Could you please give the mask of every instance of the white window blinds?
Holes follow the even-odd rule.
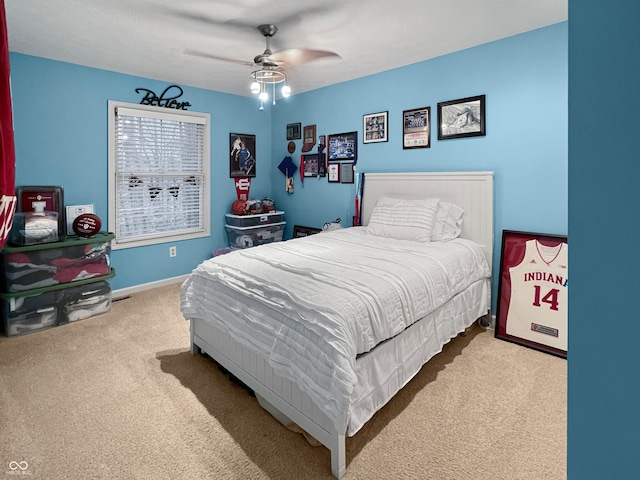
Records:
[[[208,201],[209,127],[208,115],[165,111],[159,108],[138,108],[110,102],[110,116],[113,123],[112,145],[113,153],[110,157],[110,176],[113,184],[110,189],[110,228],[115,234],[116,246],[134,246],[209,235]]]

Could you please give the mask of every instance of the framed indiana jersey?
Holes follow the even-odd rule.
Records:
[[[565,358],[567,357],[568,331],[568,245],[566,236],[503,230],[495,337]]]

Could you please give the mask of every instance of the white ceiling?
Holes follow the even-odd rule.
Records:
[[[174,83],[241,95],[249,95],[250,66],[184,54],[187,49],[250,62],[265,49],[265,40],[255,27],[261,23],[274,23],[280,30],[270,42],[273,52],[293,48],[307,48],[337,52],[342,58],[323,59],[288,69],[289,81],[294,94],[392,69],[567,20],[569,0],[192,0],[5,0],[10,51]]]

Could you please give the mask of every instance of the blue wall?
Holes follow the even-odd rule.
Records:
[[[359,141],[357,171],[495,171],[495,217],[494,278],[497,278],[502,230],[507,229],[567,235],[567,196],[568,146],[567,132],[568,74],[567,23],[562,23],[423,62],[292,97],[282,109],[279,104],[273,111],[273,158],[282,159],[287,153],[286,125],[290,123],[316,124],[318,135],[357,131]],[[351,225],[356,187],[352,185],[328,183],[326,178],[305,178],[303,185],[296,174],[295,194],[285,193],[282,173],[272,172],[276,204],[285,210],[288,230],[295,224],[319,227],[339,216],[345,226]],[[437,141],[437,102],[481,94],[486,94],[486,136]],[[432,124],[431,149],[402,150],[402,110],[430,106]],[[362,144],[363,114],[389,111],[389,142]],[[302,141],[298,139],[295,159],[298,164]]]
[[[212,113],[212,238],[178,242],[178,257],[169,258],[167,244],[114,251],[112,260],[118,274],[112,283],[116,289],[188,273],[214,249],[225,245],[224,216],[236,194],[228,173],[228,134],[235,131],[257,134],[258,175],[252,183],[251,197],[261,198],[269,194],[286,213],[288,238],[295,223],[314,227],[340,216],[348,226],[353,213],[354,185],[329,184],[326,178],[307,178],[302,185],[297,174],[294,194],[285,193],[284,176],[275,168],[287,153],[286,127],[288,123],[316,124],[318,136],[357,130],[359,139],[357,171],[421,171],[490,170],[495,172],[495,259],[499,259],[501,229],[510,229],[567,234],[567,26],[566,22],[420,63],[291,97],[259,113],[257,100],[184,86],[183,98],[192,104],[191,110]],[[12,53],[11,60],[15,117],[17,168],[17,185],[63,184],[66,204],[95,203],[98,215],[107,219],[107,99],[138,103],[142,97],[134,91],[141,86],[161,93],[166,83],[26,56]],[[430,106],[433,125],[437,120],[437,102],[481,94],[486,94],[487,116],[486,137],[438,141],[436,131],[432,131],[430,149],[402,150],[401,114],[406,109]],[[362,141],[362,114],[389,111],[390,142],[364,145]],[[293,159],[298,163],[301,140]]]
[[[147,88],[159,94],[170,84],[18,54],[10,54],[16,151],[16,185],[60,185],[64,186],[65,204],[93,204],[105,227],[108,216],[107,170],[108,166],[107,131],[107,101],[112,100],[139,103],[143,96],[135,92],[135,88]],[[177,246],[178,255],[170,259],[167,244],[116,250],[111,254],[112,263],[117,273],[112,282],[113,289],[124,288],[188,273],[204,259],[209,258],[213,249],[225,245],[224,217],[236,196],[234,183],[229,177],[229,132],[256,134],[256,154],[258,175],[252,183],[251,194],[261,198],[271,193],[269,173],[271,144],[270,111],[256,112],[254,99],[182,86],[185,91],[181,99],[191,103],[189,110],[211,113],[211,202],[212,236],[208,238],[170,243]]]
[[[625,479],[638,478],[638,449],[640,445],[640,359],[638,343],[640,332],[638,257],[638,208],[640,204],[640,136],[635,129],[640,102],[640,57],[637,52],[640,41],[640,3],[628,0],[576,0],[569,3],[569,69],[570,155],[569,180],[571,285],[569,299],[568,477],[575,480]]]

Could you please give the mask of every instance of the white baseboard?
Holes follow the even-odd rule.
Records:
[[[188,278],[189,274],[178,276],[165,279],[124,288],[115,290],[112,291],[112,299],[116,300],[127,297],[133,294],[151,289],[184,282]]]

